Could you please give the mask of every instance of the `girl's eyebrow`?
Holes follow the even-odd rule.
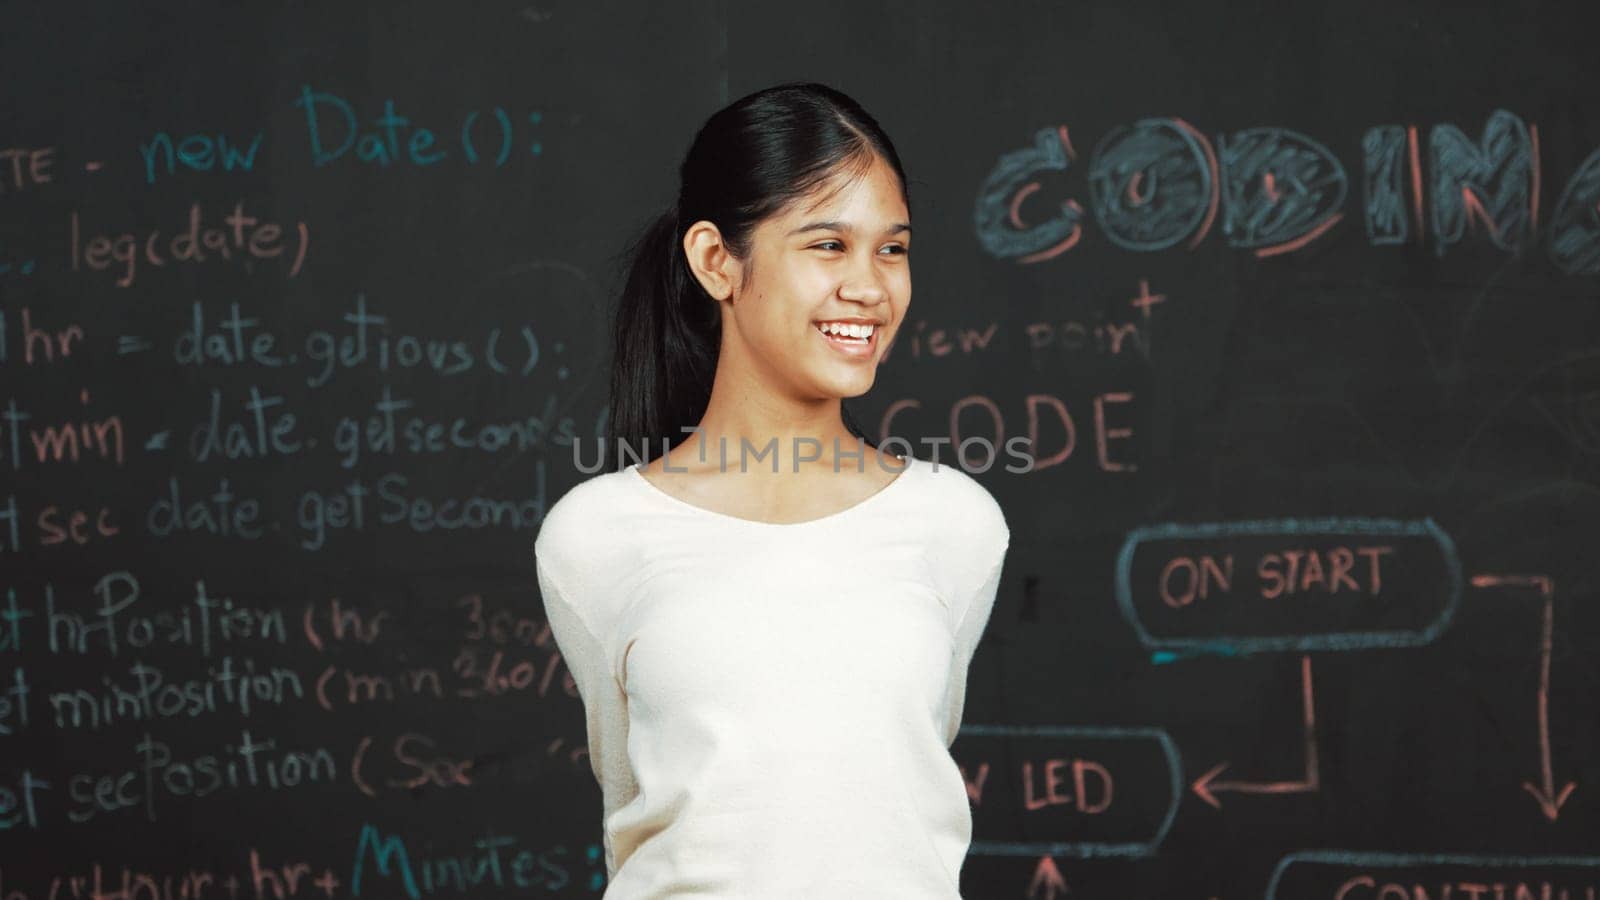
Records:
[[[854,228],[849,223],[834,220],[812,222],[788,232],[786,236],[791,236],[814,230],[833,230],[849,234],[854,232]],[[902,233],[910,233],[912,229],[910,225],[902,222],[894,224],[885,229],[884,234],[888,235]]]

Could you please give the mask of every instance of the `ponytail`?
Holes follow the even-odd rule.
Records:
[[[679,426],[695,425],[707,409],[720,343],[720,310],[690,272],[682,247],[683,230],[676,201],[655,219],[630,247],[631,266],[617,307],[611,377],[608,458],[626,465],[624,453],[648,456],[667,441],[670,447],[684,438]]]

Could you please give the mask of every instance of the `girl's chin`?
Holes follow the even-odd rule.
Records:
[[[861,371],[838,373],[819,373],[812,378],[816,391],[822,396],[847,399],[863,395],[870,390],[875,380],[875,367]]]

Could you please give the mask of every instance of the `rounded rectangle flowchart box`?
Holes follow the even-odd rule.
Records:
[[[974,796],[974,833],[970,853],[991,856],[1140,857],[1153,855],[1173,823],[1183,791],[1181,762],[1175,745],[1167,733],[1157,728],[1093,726],[964,725],[957,755]]]
[[[1455,615],[1464,581],[1453,540],[1430,519],[1402,520],[1345,517],[1154,525],[1129,532],[1118,555],[1115,586],[1120,610],[1146,647],[1163,652],[1237,654],[1276,651],[1337,650],[1423,645],[1434,641]]]

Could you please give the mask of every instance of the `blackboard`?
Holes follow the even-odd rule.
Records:
[[[1593,548],[1600,531],[1600,68],[1587,6],[1553,3],[1479,11],[1423,2],[1299,9],[1261,4],[548,3],[12,6],[4,32],[8,98],[0,177],[0,898],[597,896],[603,888],[598,791],[585,754],[582,711],[544,623],[530,548],[544,510],[579,480],[569,447],[604,432],[606,319],[623,243],[672,199],[676,164],[698,124],[732,98],[784,80],[821,80],[855,95],[893,135],[908,171],[918,245],[910,316],[872,391],[849,406],[871,434],[912,440],[1033,437],[1040,462],[1031,472],[973,471],[1004,506],[1013,537],[999,600],[971,672],[965,727],[952,750],[972,786],[975,831],[962,893],[978,897],[1591,898],[1600,890],[1600,622]]]

